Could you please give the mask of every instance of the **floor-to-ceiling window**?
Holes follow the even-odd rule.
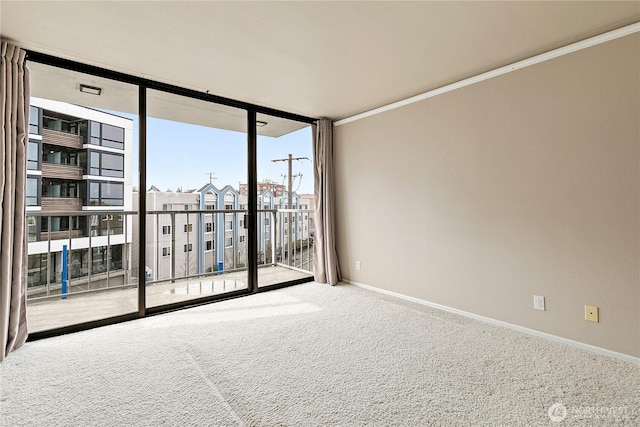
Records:
[[[31,93],[29,125],[27,222],[29,226],[28,235],[27,307],[29,329],[31,333],[135,313],[138,309],[137,293],[138,283],[138,260],[136,256],[134,233],[138,216],[134,204],[138,170],[135,159],[138,141],[137,86],[38,63],[30,63],[31,77]]]
[[[28,305],[29,329],[36,337],[134,318],[188,304],[211,301],[233,295],[244,295],[273,285],[279,286],[311,280],[313,236],[311,150],[311,119],[86,66],[32,53],[37,59],[30,63],[32,80],[27,190],[28,256]]]
[[[309,124],[258,113],[256,122],[258,134],[257,141],[258,212],[257,216],[258,276],[258,286],[265,287],[282,281],[303,280],[312,277],[313,255],[313,224],[314,182],[312,162],[312,149],[311,128]]]
[[[240,184],[247,181],[247,114],[246,110],[198,100],[155,90],[149,90],[147,102],[147,131],[146,248],[145,267],[148,274],[145,305],[152,307],[236,292],[248,289],[247,264],[247,250],[244,217],[247,212],[246,199],[239,191]]]

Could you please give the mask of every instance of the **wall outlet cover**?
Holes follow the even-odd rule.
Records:
[[[595,323],[599,323],[599,308],[596,306],[585,305],[585,320],[590,321]]]
[[[545,311],[545,300],[544,296],[534,295],[534,309],[538,310]]]

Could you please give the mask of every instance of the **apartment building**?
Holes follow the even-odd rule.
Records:
[[[257,182],[257,191],[259,194],[265,191],[269,191],[276,196],[281,196],[286,193],[287,187],[283,184],[281,184],[271,180],[266,180]],[[246,196],[248,193],[248,184],[242,182],[239,186],[239,194]]]
[[[121,285],[131,280],[125,276],[132,268],[128,263],[132,233],[132,217],[122,213],[132,209],[132,176],[131,155],[133,135],[132,121],[126,118],[88,108],[61,102],[31,97],[27,162],[28,290],[30,296],[40,296],[61,293],[63,279],[67,279],[69,287],[89,289]]]
[[[148,281],[161,281],[173,278],[209,274],[219,271],[239,270],[246,268],[247,256],[245,217],[247,206],[247,197],[231,186],[218,188],[210,183],[196,190],[178,191],[162,191],[151,185],[146,195],[147,216],[146,227],[146,256],[145,265],[148,275]],[[287,248],[291,245],[292,251],[301,251],[309,246],[309,239],[313,237],[313,195],[292,194],[292,204],[296,212],[283,213],[278,211],[287,207],[287,195],[276,196],[267,188],[258,194],[258,260],[260,264],[271,264],[282,260],[288,256]],[[137,242],[135,241],[132,256],[137,265]],[[134,234],[139,224],[134,219]],[[138,198],[134,192],[134,210]]]

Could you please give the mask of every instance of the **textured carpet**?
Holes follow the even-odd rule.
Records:
[[[0,364],[1,386],[0,399],[1,425],[12,426],[191,426],[341,426],[510,425],[618,425],[640,425],[640,368],[633,364],[346,285],[334,287],[312,283],[27,344]]]

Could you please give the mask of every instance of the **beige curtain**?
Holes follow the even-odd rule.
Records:
[[[314,126],[313,133],[315,205],[314,268],[315,280],[321,283],[337,284],[341,279],[336,249],[335,228],[334,167],[333,158],[333,124],[330,120],[322,119]]]
[[[27,250],[25,207],[26,177],[26,151],[28,136],[29,84],[29,73],[25,65],[25,51],[2,41],[1,46],[0,89],[1,115],[2,125],[0,156],[1,173],[0,178],[0,259],[0,360],[4,359],[10,352],[22,346],[27,339],[26,305],[26,248]]]

